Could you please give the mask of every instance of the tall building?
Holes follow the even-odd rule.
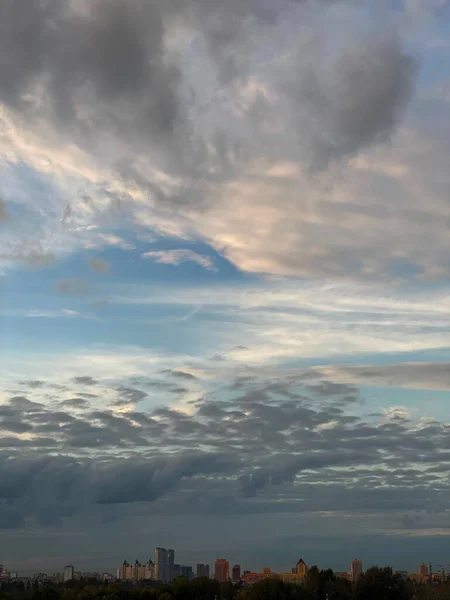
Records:
[[[173,549],[168,549],[167,552],[167,567],[168,581],[170,582],[174,579],[173,574],[175,555],[175,553]]]
[[[296,574],[302,577],[306,577],[306,576],[308,572],[308,568],[306,564],[303,560],[302,557],[298,562],[296,566]]]
[[[144,566],[143,565],[144,570],[142,578],[146,580],[154,579],[155,577],[154,567],[154,563],[150,558]]]
[[[181,576],[181,566],[178,564],[174,564],[172,571],[172,578],[175,579],[176,579]]]
[[[215,562],[215,579],[220,582],[229,581],[229,562],[225,559],[217,559]]]
[[[429,577],[429,570],[428,566],[424,563],[422,563],[419,567],[419,574],[422,580],[426,581]]]
[[[157,548],[155,550],[155,579],[162,582],[166,583],[172,581],[174,577],[174,564],[175,554],[173,549]]]
[[[239,581],[241,578],[241,569],[240,565],[237,564],[233,566],[232,571],[232,580],[235,581]]]
[[[117,578],[120,580],[125,580],[127,577],[127,570],[129,566],[128,562],[125,559],[124,561],[117,571]]]
[[[196,576],[199,577],[205,577],[209,578],[210,574],[209,565],[207,564],[197,564]]]
[[[71,565],[66,565],[64,568],[64,573],[63,580],[64,582],[68,581],[73,580],[74,576],[74,567]]]
[[[165,548],[155,548],[155,579],[162,582],[168,582],[167,575],[166,567],[167,561],[167,552]]]
[[[189,581],[193,579],[193,570],[191,566],[181,565],[180,569],[181,573],[181,577],[182,576],[187,580]]]
[[[362,574],[363,573],[363,569],[362,562],[358,559],[354,559],[351,563],[350,568],[350,572],[352,581],[356,583],[358,579]]]
[[[134,564],[132,566],[131,580],[136,581],[140,579],[141,570],[142,566],[140,562],[136,559]]]

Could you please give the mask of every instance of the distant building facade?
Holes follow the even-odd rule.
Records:
[[[424,563],[422,563],[419,567],[419,574],[420,578],[424,581],[428,581],[429,577],[429,570],[428,566]]]
[[[64,572],[63,581],[66,582],[74,579],[74,569],[73,565],[66,565],[64,568]]]
[[[193,579],[194,576],[192,567],[191,566],[181,565],[180,571],[181,576],[182,576],[187,580],[189,581]]]
[[[308,572],[308,568],[306,564],[302,558],[298,562],[294,568],[291,573],[285,573],[278,576],[286,583],[297,584],[301,584],[307,576]]]
[[[237,564],[233,566],[232,571],[232,580],[235,581],[239,581],[241,578],[241,569],[240,565]]]
[[[156,579],[165,583],[172,581],[174,577],[174,567],[175,553],[173,549],[157,548],[155,550],[155,579]]]
[[[172,578],[175,579],[181,576],[181,566],[178,564],[174,564],[172,572]]]
[[[210,569],[208,564],[197,564],[196,575],[198,577],[205,577],[209,578],[210,576]]]
[[[262,573],[254,572],[245,572],[242,576],[242,581],[244,581],[244,583],[256,583],[265,579],[272,576],[272,573],[270,568],[264,568],[263,572]]]
[[[358,579],[362,574],[363,572],[363,568],[362,561],[358,559],[354,559],[351,563],[350,567],[350,571],[351,579],[354,583],[356,583]]]
[[[302,577],[306,577],[308,572],[308,568],[306,564],[302,558],[301,558],[298,562],[296,566],[296,574]]]
[[[117,579],[124,581],[133,581],[150,580],[155,578],[154,563],[150,558],[145,564],[141,564],[137,559],[133,564],[130,564],[125,560],[121,566],[117,570]],[[104,575],[103,578],[105,579],[109,578]]]
[[[229,581],[229,562],[225,559],[217,559],[215,562],[215,579],[220,582]]]

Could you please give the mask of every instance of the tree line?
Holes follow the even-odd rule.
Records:
[[[80,580],[73,580],[62,584],[46,583],[42,585],[34,584],[27,587],[21,582],[2,582],[0,589],[0,600],[450,600],[450,584],[434,585],[422,585],[405,579],[390,568],[372,567],[360,576],[356,584],[336,575],[332,570],[320,570],[316,567],[311,567],[302,585],[293,585],[271,577],[252,585],[247,586],[241,582],[219,582],[205,578],[197,578],[190,581],[180,577],[170,584],[163,584],[156,582],[114,583]]]

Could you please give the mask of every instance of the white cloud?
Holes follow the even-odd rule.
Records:
[[[338,285],[301,283],[283,280],[256,285],[227,285],[185,287],[178,285],[176,290],[159,286],[150,290],[145,286],[133,288],[137,296],[130,296],[112,291],[112,302],[119,305],[158,304],[184,306],[189,315],[190,308],[195,311],[195,317],[205,334],[216,341],[218,354],[227,353],[227,358],[244,363],[261,363],[289,358],[301,359],[381,353],[411,352],[428,349],[447,348],[450,328],[449,308],[450,302],[448,292],[440,290],[426,291],[391,286],[342,284]]]
[[[100,233],[98,236],[99,240],[109,246],[114,246],[124,250],[132,250],[136,248],[133,245],[125,241],[117,235],[104,233]],[[96,245],[94,241],[94,247]]]
[[[83,313],[70,309],[58,309],[54,310],[44,309],[4,309],[0,309],[0,314],[5,317],[20,317],[42,319],[71,318],[75,318],[77,317],[87,319],[96,319],[95,315],[90,313]]]
[[[158,263],[178,266],[182,263],[187,262],[194,262],[200,266],[208,270],[216,270],[213,262],[211,258],[188,249],[172,249],[174,250],[152,251],[142,254],[142,257],[153,260]]]

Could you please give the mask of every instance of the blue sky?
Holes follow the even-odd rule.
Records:
[[[38,2],[22,15],[6,0],[5,59],[0,65],[0,287],[0,531],[8,542],[3,564],[19,572],[59,569],[71,561],[81,568],[113,569],[126,555],[131,559],[155,546],[173,546],[184,563],[212,562],[219,553],[249,568],[289,569],[300,558],[344,571],[357,553],[365,565],[389,562],[414,571],[421,561],[442,563],[443,541],[448,535],[448,397],[450,386],[449,158],[450,46],[447,3],[436,0],[383,2],[361,7],[347,0],[320,3],[279,0],[189,0],[189,12],[181,2],[105,0],[76,8],[66,0],[51,9]],[[55,534],[61,542],[57,557],[51,547]],[[188,543],[193,530],[199,534],[196,549]],[[42,24],[49,17],[54,25],[51,35]]]

